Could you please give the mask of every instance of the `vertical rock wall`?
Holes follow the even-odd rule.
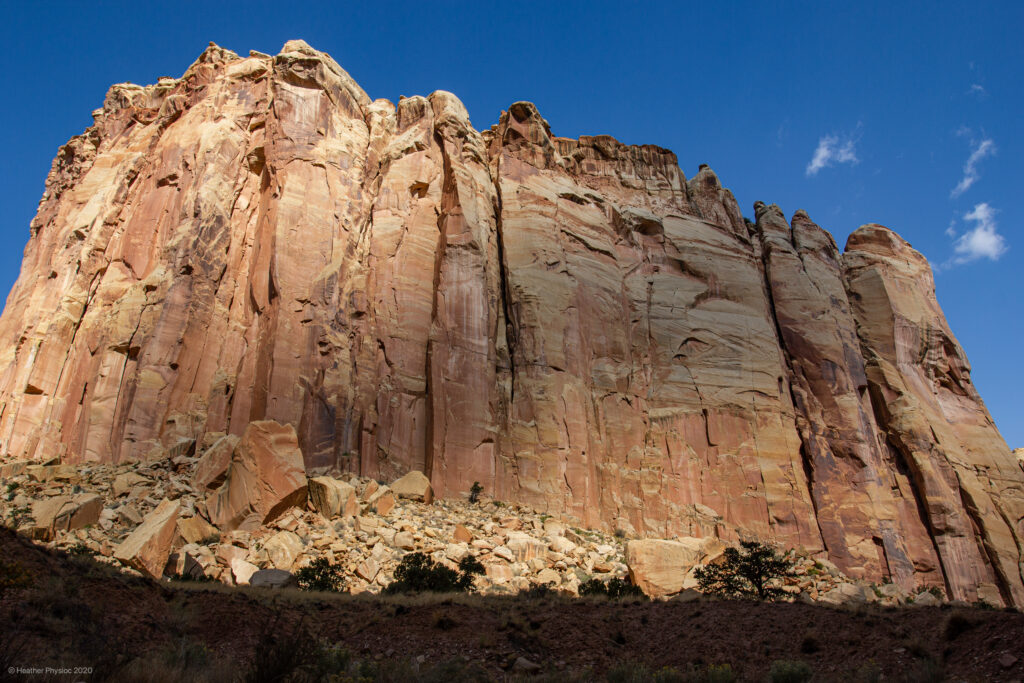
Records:
[[[886,229],[868,225],[852,235],[845,254],[801,211],[789,226],[777,208],[759,205],[752,225],[706,165],[688,181],[667,149],[625,146],[609,137],[558,138],[530,103],[514,103],[491,130],[474,130],[464,106],[450,93],[373,102],[329,56],[293,40],[275,57],[254,53],[246,59],[212,45],[180,79],[112,87],[93,127],[61,148],[51,170],[17,281],[0,322],[0,443],[8,457],[114,462],[159,454],[181,442],[219,432],[241,434],[253,420],[272,419],[295,427],[308,469],[335,468],[385,478],[420,468],[440,496],[460,496],[477,480],[489,492],[598,525],[654,536],[754,537],[825,553],[848,574],[911,586],[944,585],[955,598],[974,599],[979,585],[994,584],[1007,602],[1024,603],[1021,570],[1024,476],[973,388],[966,359],[943,320],[925,259]]]

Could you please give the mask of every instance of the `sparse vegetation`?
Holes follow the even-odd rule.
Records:
[[[310,564],[296,571],[296,578],[300,589],[307,591],[330,592],[343,592],[345,585],[343,570],[339,566],[331,564],[327,557],[317,557]]]
[[[90,548],[84,542],[80,542],[70,547],[69,547],[67,551],[69,555],[76,556],[84,556],[91,557],[97,555],[96,551]]]
[[[12,507],[8,514],[8,526],[13,529],[17,529],[26,524],[30,523],[33,519],[30,507],[26,506],[20,507]]]
[[[793,574],[794,562],[787,557],[778,555],[772,548],[757,542],[742,541],[742,552],[734,548],[727,548],[724,553],[723,562],[696,569],[695,574],[702,592],[730,597],[749,598],[764,600],[772,600],[784,596],[785,592],[776,584],[784,578]]]
[[[627,580],[616,577],[606,582],[593,578],[582,584],[579,589],[579,595],[584,596],[603,595],[612,599],[616,599],[628,597],[634,597],[646,599],[646,596],[640,588]]]
[[[388,594],[419,592],[467,592],[473,589],[475,575],[484,573],[484,566],[474,557],[468,554],[459,563],[457,571],[433,561],[425,553],[415,552],[405,556],[394,572],[395,581],[388,585],[384,592]]]
[[[478,502],[480,494],[483,492],[483,488],[478,481],[474,481],[469,494],[469,502],[474,504]]]
[[[168,577],[170,581],[175,582],[208,583],[221,583],[216,579],[204,574],[173,574]]]

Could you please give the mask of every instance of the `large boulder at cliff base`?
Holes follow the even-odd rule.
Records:
[[[351,516],[358,513],[358,505],[355,488],[346,482],[326,476],[312,478],[308,480],[308,490],[310,503],[320,514],[329,519],[340,516]]]
[[[54,496],[34,503],[31,509],[34,523],[29,533],[32,537],[43,540],[51,540],[58,530],[68,531],[81,528],[98,523],[103,507],[103,499],[96,494],[83,493],[79,494]]]
[[[390,486],[391,490],[400,498],[404,498],[426,503],[431,503],[433,499],[433,492],[428,478],[421,471],[411,471],[393,482]]]
[[[269,420],[250,423],[236,446],[223,484],[206,498],[210,521],[222,531],[238,529],[252,529],[272,521],[291,507],[305,505],[307,494],[307,483],[302,454],[298,446],[294,428]]]
[[[145,517],[143,521],[115,550],[114,558],[152,578],[160,578],[163,574],[169,558],[177,529],[177,522],[180,509],[180,502],[165,499],[150,513]]]
[[[682,538],[678,540],[641,539],[629,541],[626,546],[626,561],[631,581],[650,597],[664,597],[673,595],[687,587],[688,574],[696,567],[706,563],[724,552],[724,544],[716,538]]]

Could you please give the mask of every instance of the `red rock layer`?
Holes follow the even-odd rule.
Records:
[[[93,127],[61,149],[51,171],[17,282],[0,322],[0,440],[11,457],[109,461],[133,459],[215,431],[241,435],[251,421],[269,419],[294,426],[308,469],[335,467],[390,479],[413,468],[427,472],[437,496],[460,495],[478,480],[489,493],[642,535],[756,537],[827,553],[846,573],[913,585],[945,585],[955,597],[973,599],[980,584],[995,583],[1006,600],[1022,604],[1020,542],[1024,478],[970,383],[968,367],[935,302],[926,261],[886,230],[863,227],[841,257],[830,237],[798,212],[790,228],[776,208],[759,206],[752,226],[707,166],[688,182],[667,149],[625,146],[608,137],[557,138],[530,103],[515,103],[489,131],[475,131],[462,104],[451,93],[373,102],[331,58],[293,40],[276,56],[239,56],[212,45],[180,79],[112,87]]]

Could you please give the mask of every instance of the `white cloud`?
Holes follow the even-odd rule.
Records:
[[[852,136],[843,138],[836,135],[826,135],[821,138],[811,160],[806,167],[806,176],[814,176],[822,169],[840,163],[848,163],[855,164],[859,162],[855,149],[856,141]]]
[[[960,196],[976,182],[980,177],[977,168],[977,164],[983,159],[988,156],[994,155],[997,150],[993,140],[987,138],[977,142],[972,142],[973,149],[963,169],[963,177],[957,185],[951,192],[951,197],[955,198]]]
[[[986,89],[981,85],[976,83],[971,85],[969,90],[969,94],[977,96],[983,98],[987,95]]]
[[[967,263],[982,258],[987,258],[994,261],[998,260],[1008,249],[1003,236],[998,233],[995,218],[996,210],[987,203],[980,203],[975,205],[971,211],[964,215],[964,219],[974,223],[974,227],[958,237],[954,244],[954,256],[949,263],[956,265]],[[951,225],[946,234],[953,230]]]

